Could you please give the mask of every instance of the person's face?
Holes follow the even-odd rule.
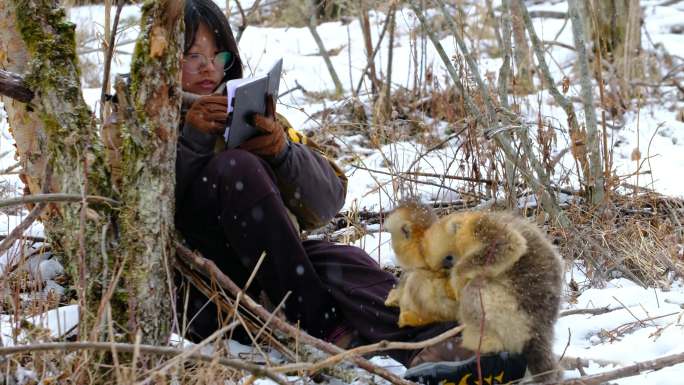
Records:
[[[204,64],[196,68],[192,68],[188,61],[182,60],[182,90],[201,95],[211,94],[223,77],[223,65],[215,66],[212,60],[218,52],[214,35],[204,23],[200,23],[193,44],[185,55],[200,54],[207,58]]]

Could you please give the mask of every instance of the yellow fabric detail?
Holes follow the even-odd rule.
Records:
[[[294,129],[290,127],[290,128],[287,129],[287,135],[291,142],[296,143],[307,144],[308,140],[308,138],[299,132]]]
[[[459,385],[467,385],[468,383],[467,381],[468,379],[471,375],[472,374],[468,373],[460,380]]]
[[[342,169],[323,151],[319,145],[300,132],[294,129],[287,119],[283,116],[277,113],[276,114],[276,119],[284,128],[289,139],[293,143],[297,143],[305,145],[314,150],[326,158],[335,171],[336,176],[343,182],[346,191],[347,185],[347,178]]]

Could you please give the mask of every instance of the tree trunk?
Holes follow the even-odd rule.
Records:
[[[75,27],[67,22],[63,10],[56,10],[52,2],[44,0],[12,0],[6,6],[15,21],[15,27],[24,43],[28,54],[21,58],[30,61],[16,64],[25,67],[26,81],[35,94],[32,107],[45,130],[22,132],[16,116],[10,118],[10,124],[16,137],[30,137],[37,134],[45,137],[34,139],[42,143],[41,154],[50,165],[53,171],[51,191],[69,194],[111,196],[94,121],[80,91],[79,70],[76,65],[75,46]],[[104,206],[91,209],[83,201],[81,205],[68,203],[55,205],[43,218],[47,234],[53,243],[59,244],[65,266],[76,284],[80,308],[80,333],[90,331],[95,322],[102,286],[100,273],[103,267],[100,243],[100,232],[107,222],[112,209]],[[32,193],[38,192],[29,184]]]
[[[511,20],[512,32],[515,45],[513,52],[517,70],[515,76],[515,91],[524,94],[528,93],[533,91],[532,70],[532,58],[531,53],[526,36],[523,18],[519,3],[516,1],[511,1],[509,10],[511,15]]]
[[[124,112],[122,162],[123,180],[121,199],[125,204],[120,213],[122,256],[128,263],[128,269],[123,273],[129,297],[129,328],[131,332],[142,331],[143,342],[153,344],[162,342],[170,335],[171,308],[173,303],[171,267],[174,254],[173,239],[174,235],[175,169],[177,134],[179,124],[182,91],[179,79],[183,37],[182,21],[183,15],[183,3],[175,0],[159,0],[145,4],[141,20],[141,34],[137,43],[131,69],[130,109],[121,106],[120,111]],[[133,108],[136,114],[125,114]]]
[[[586,50],[584,24],[582,20],[587,17],[578,0],[568,0],[568,11],[572,25],[574,41],[580,72],[581,95],[584,106],[585,124],[587,141],[586,145],[590,168],[586,182],[589,194],[592,204],[599,204],[603,202],[604,196],[604,177],[603,164],[601,154],[601,142],[597,127],[597,121],[593,97],[593,89]]]
[[[600,48],[604,58],[609,60],[613,60],[638,53],[641,47],[640,34],[640,20],[641,12],[639,0],[583,0],[588,15],[592,16],[586,20],[591,23],[588,30],[596,47]]]
[[[374,97],[377,92],[377,87],[376,83],[377,79],[376,68],[374,62],[373,55],[372,34],[368,12],[368,5],[366,0],[361,0],[360,18],[360,22],[363,35],[367,61],[368,65],[368,74],[371,84],[371,91]],[[361,74],[362,78],[366,74]]]
[[[639,58],[641,47],[641,9],[639,0],[584,0],[585,14],[592,16],[585,19],[585,29],[594,45],[594,52],[602,58],[612,64],[620,84],[620,94],[630,94],[632,89],[629,85],[629,81],[643,72],[643,67]],[[603,69],[595,68],[596,72]]]
[[[82,98],[75,46],[75,28],[51,0],[13,0],[0,2],[0,58],[5,66],[25,75],[25,80],[35,95],[30,109],[24,104],[3,98],[12,132],[18,143],[18,152],[28,176],[30,192],[37,193],[42,179],[40,162],[48,162],[52,168],[52,191],[70,194],[105,196],[124,203],[119,207],[101,205],[88,207],[84,199],[80,205],[71,203],[56,204],[43,219],[48,237],[55,245],[76,285],[80,308],[79,339],[117,339],[120,333],[141,334],[143,343],[158,344],[165,342],[170,332],[171,308],[169,267],[172,248],[176,137],[179,118],[181,92],[179,78],[182,8],[181,3],[171,0],[150,1],[143,8],[141,32],[133,59],[131,94],[121,96],[130,105],[123,127],[123,183],[119,190],[112,186],[102,144],[93,115]],[[116,336],[108,337],[102,334],[106,312],[110,305],[115,326],[128,325],[127,330],[115,330]]]

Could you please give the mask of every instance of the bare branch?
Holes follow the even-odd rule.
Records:
[[[464,88],[460,81],[460,77],[419,7],[412,1],[408,3],[420,21],[446,67],[454,83],[458,86],[465,101],[467,110],[475,117],[482,127],[487,127],[489,131],[496,132],[487,138],[493,138],[504,153],[506,161],[511,163],[510,167],[518,170],[526,182],[540,194],[542,204],[549,213],[561,226],[566,228],[570,225],[570,221],[560,208],[554,195],[547,187],[550,183],[546,172],[532,152],[528,141],[524,139],[522,145],[526,153],[524,158],[529,159],[532,170],[540,177],[538,178],[524,165],[519,164],[520,156],[514,148],[509,135],[505,134],[501,135],[500,123],[496,117],[496,108],[486,85],[483,81],[477,65],[472,58],[466,45],[458,31],[452,18],[445,6],[443,0],[437,0],[452,32],[453,36],[465,58],[471,73],[480,88],[480,92],[485,102],[486,114],[482,114],[477,107],[473,99]]]
[[[22,76],[0,69],[0,94],[22,102],[27,103],[33,99],[34,93],[25,82]]]
[[[20,238],[25,230],[40,216],[47,205],[47,202],[43,201],[36,205],[26,217],[22,221],[19,225],[16,226],[0,244],[0,254],[3,254],[13,244],[16,239]],[[43,192],[48,192],[52,176],[52,166],[48,163],[44,174],[43,187]]]
[[[309,19],[307,26],[319,49],[319,53],[323,58],[327,68],[335,86],[336,95],[341,95],[343,92],[343,87],[330,58],[330,56],[325,48],[323,41],[318,33],[316,29],[317,25],[317,20],[316,13],[317,15],[316,3],[312,0],[311,3]]]
[[[27,204],[45,202],[81,202],[83,196],[76,194],[54,193],[47,194],[37,194],[18,197],[0,201],[0,208],[8,207]],[[89,195],[84,198],[89,202],[98,203],[105,203],[114,206],[119,206],[121,202],[106,197],[91,195]]]
[[[654,371],[679,364],[684,363],[684,353],[679,353],[652,360],[637,363],[614,370],[598,374],[588,376],[584,376],[580,378],[566,380],[558,382],[553,382],[545,383],[542,385],[598,385],[610,381],[621,378],[629,377],[638,375],[647,371]]]
[[[529,11],[529,13],[530,17],[535,18],[549,18],[564,19],[568,16],[566,12],[553,11],[543,10],[535,10],[533,11]]]
[[[380,351],[393,350],[413,350],[425,348],[439,343],[457,335],[463,331],[464,326],[458,326],[429,339],[418,342],[398,342],[382,341],[372,344],[357,347],[330,357],[324,360],[314,364],[305,363],[301,364],[292,364],[274,368],[274,371],[281,372],[299,370],[304,370],[310,373],[314,373],[326,368],[332,366],[356,356],[360,356]]]
[[[563,311],[559,313],[559,317],[563,317],[573,315],[589,314],[590,315],[599,315],[614,311],[619,309],[614,308],[610,308],[606,306],[606,307],[586,309],[574,309]]]
[[[371,83],[374,87],[377,80],[375,77],[375,71],[371,70],[374,65],[374,59],[376,55],[379,50],[385,34],[387,30],[389,25],[390,15],[388,14],[383,25],[383,27],[379,35],[378,40],[372,52],[368,57],[366,66],[361,73],[364,75],[370,70]],[[363,77],[362,75],[358,82],[354,92],[358,95],[359,92],[363,83]]]
[[[248,295],[242,292],[240,288],[210,260],[204,258],[188,249],[180,243],[176,242],[176,249],[181,259],[192,267],[206,277],[215,279],[219,285],[229,291],[232,295],[236,297],[240,295],[243,306],[263,320],[267,320],[271,317],[270,313],[257,303]],[[322,351],[332,355],[343,353],[344,350],[330,343],[312,336],[305,332],[291,325],[276,315],[270,320],[273,327],[288,335],[297,339],[302,343],[308,344]],[[403,379],[383,368],[377,366],[362,357],[353,356],[351,359],[356,365],[369,372],[377,375],[389,381],[393,384],[404,385],[412,385],[415,383]]]
[[[100,117],[104,122],[105,118],[104,114],[105,94],[109,91],[111,62],[113,57],[113,53],[115,48],[116,38],[116,34],[119,22],[120,15],[125,2],[125,0],[117,0],[117,8],[109,40],[107,43],[107,50],[104,59],[104,65],[102,87],[100,101]]]

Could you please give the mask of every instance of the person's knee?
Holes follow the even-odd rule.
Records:
[[[203,179],[204,182],[209,182],[213,191],[221,201],[228,202],[241,206],[269,194],[277,193],[278,190],[274,173],[266,162],[252,153],[238,149],[229,149],[215,155],[207,168],[207,174],[212,175],[207,179]]]
[[[241,184],[245,187],[247,183],[257,184],[261,181],[271,185],[275,179],[273,172],[270,168],[267,163],[257,156],[247,151],[238,149],[229,149],[217,154],[211,162],[210,166],[218,171],[220,180],[231,184],[235,184],[238,189]]]

